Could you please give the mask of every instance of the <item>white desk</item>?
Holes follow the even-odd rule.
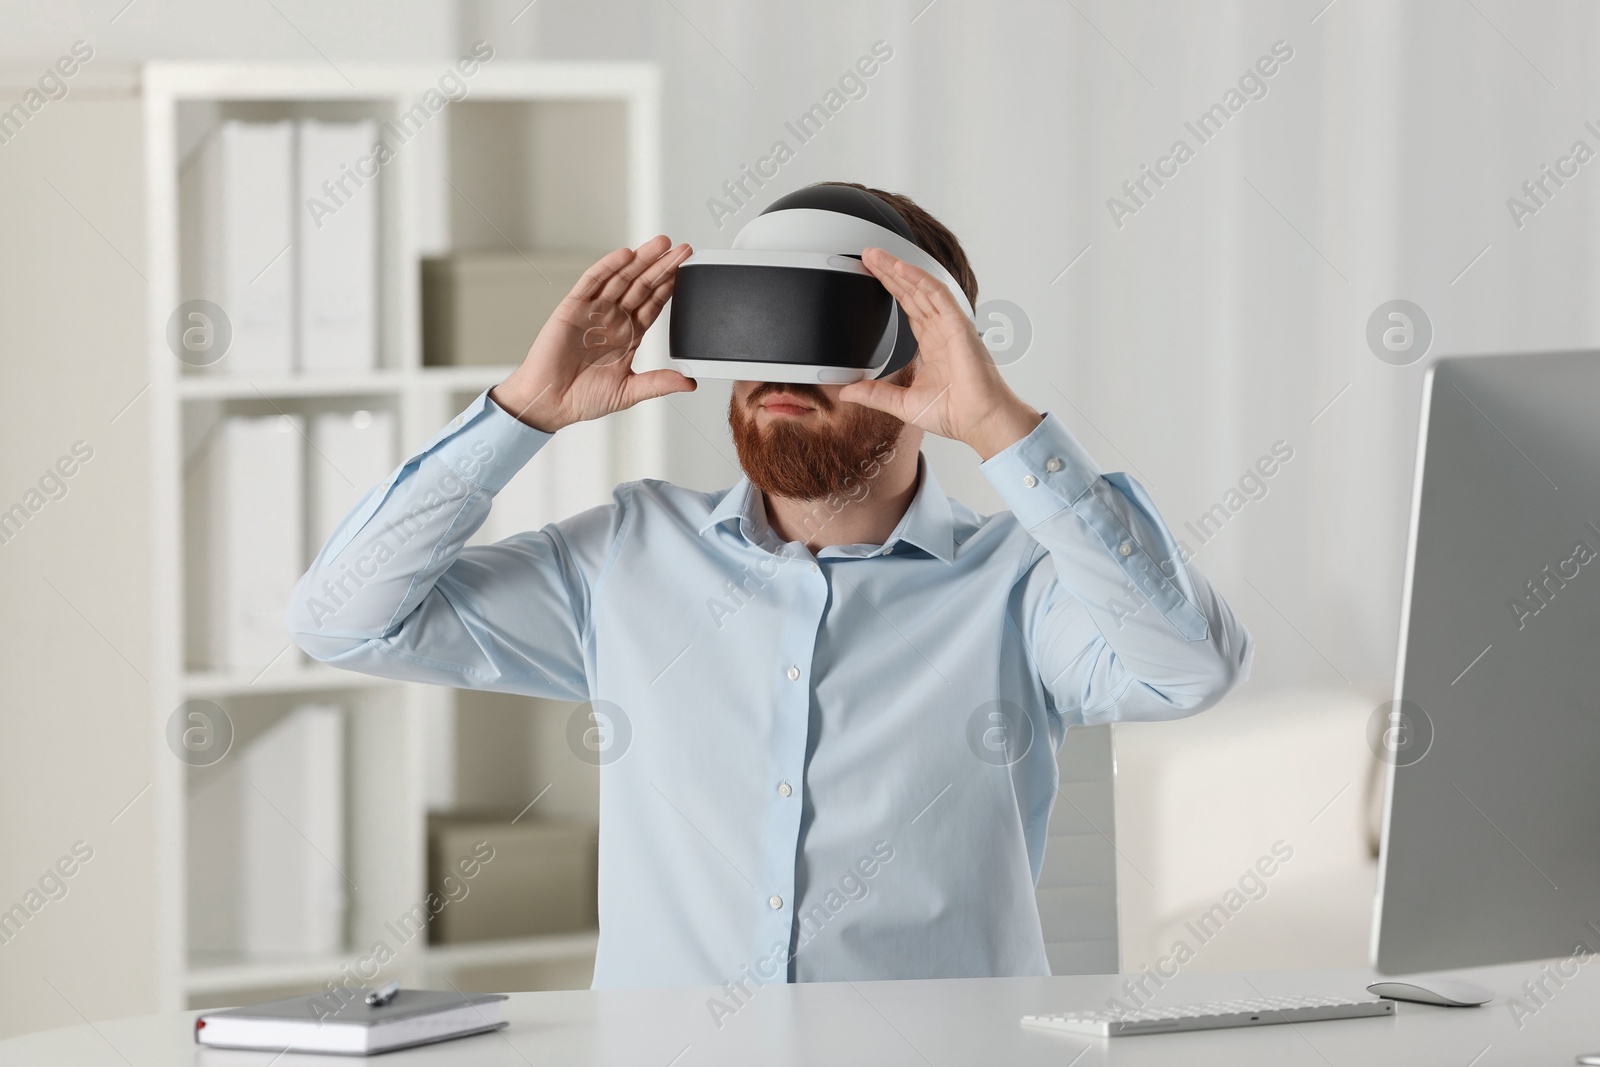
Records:
[[[1518,1028],[1504,999],[1539,972],[1539,964],[1520,964],[1466,972],[1499,995],[1482,1009],[1450,1009],[1400,1003],[1394,1017],[1099,1040],[1039,1031],[1019,1025],[1021,1014],[1102,1005],[1123,980],[1116,976],[822,984],[764,987],[718,1030],[705,1004],[712,989],[515,993],[505,1007],[512,1025],[504,1031],[381,1056],[382,1067],[428,1064],[510,1067],[573,1067],[588,1063],[638,1067],[825,1065],[1037,1065],[1087,1067],[1098,1064],[1273,1065],[1494,1067],[1510,1064],[1572,1064],[1581,1051],[1600,1051],[1600,974],[1583,969]],[[192,1043],[193,1012],[148,1016],[42,1032],[0,1043],[0,1064],[10,1067],[205,1065],[216,1067],[278,1067],[349,1062],[341,1059],[202,1049]],[[1162,990],[1173,1002],[1296,993],[1363,994],[1366,971],[1179,975]]]

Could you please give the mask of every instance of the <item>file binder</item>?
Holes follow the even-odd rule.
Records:
[[[220,762],[198,769],[190,776],[186,810],[188,854],[187,886],[191,898],[205,905],[189,909],[189,950],[196,959],[312,958],[334,956],[344,949],[348,894],[345,831],[345,710],[335,705],[306,704],[296,707],[255,735],[247,717],[239,719],[234,749]],[[252,709],[250,717],[270,712]]]
[[[180,172],[182,248],[186,271],[183,283],[185,299],[204,298],[221,306],[231,322],[232,340],[228,352],[205,371],[240,376],[288,375],[294,368],[294,229],[291,214],[294,191],[294,130],[292,122],[254,123],[228,120],[210,133]]]
[[[243,952],[254,958],[274,956],[309,957],[333,955],[343,949],[346,900],[344,829],[344,711],[333,705],[301,705],[245,746],[238,771],[245,782],[241,808],[239,889]]]
[[[310,447],[306,458],[309,526],[306,532],[306,563],[313,559],[335,527],[366,492],[385,480],[394,468],[395,423],[392,412],[360,410],[352,412],[325,412],[311,416]]]
[[[380,178],[373,164],[371,176],[362,174],[362,161],[371,159],[371,148],[378,139],[376,124],[370,120],[337,123],[303,120],[296,126],[298,193],[294,210],[298,284],[298,366],[303,373],[367,371],[377,366],[377,228]]]
[[[204,560],[197,638],[207,664],[213,668],[261,671],[276,660],[279,668],[298,658],[283,621],[286,605],[303,566],[303,419],[298,415],[229,418],[220,421],[203,456],[205,469],[199,485]]]

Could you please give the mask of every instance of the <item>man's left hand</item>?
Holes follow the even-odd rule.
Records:
[[[1021,400],[1008,386],[969,318],[944,284],[923,270],[876,247],[863,250],[862,262],[905,310],[918,345],[920,366],[913,381],[906,387],[875,379],[844,385],[839,398],[885,412],[935,434],[967,443],[984,461],[1026,436],[1040,423],[1042,415]]]

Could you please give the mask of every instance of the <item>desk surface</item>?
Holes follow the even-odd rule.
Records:
[[[1021,1027],[1021,1014],[1099,1006],[1119,990],[1123,976],[843,983],[763,987],[719,1027],[707,1005],[718,989],[676,989],[519,993],[504,1005],[512,1025],[500,1032],[382,1056],[373,1062],[388,1067],[426,1064],[513,1067],[613,1064],[629,1067],[691,1067],[708,1064],[772,1067],[785,1064],[951,1065],[1037,1065],[1088,1067],[1098,1064],[1305,1064],[1321,1067],[1382,1065],[1484,1067],[1512,1064],[1572,1064],[1578,1052],[1600,1051],[1600,976],[1584,969],[1551,992],[1533,1014],[1515,1019],[1506,998],[1520,995],[1523,981],[1540,979],[1542,963],[1503,966],[1463,972],[1496,992],[1496,1001],[1477,1009],[1452,1009],[1400,1003],[1394,1017],[1095,1040]],[[0,1043],[0,1062],[7,1066],[42,1065],[265,1067],[272,1054],[202,1049],[192,1043],[193,1012],[139,1017],[35,1033]],[[1160,1003],[1305,993],[1359,995],[1372,976],[1363,970],[1179,974],[1159,991]],[[283,1055],[272,1067],[352,1062],[324,1057]]]

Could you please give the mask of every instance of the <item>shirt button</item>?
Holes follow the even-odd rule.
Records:
[[[1023,477],[1022,482],[1025,487],[1032,488],[1038,484],[1038,480],[1033,474],[1028,474]]]
[[[782,909],[783,901],[781,897],[777,895],[769,896],[769,907],[774,910]]]
[[[792,681],[796,681],[800,676],[800,672],[797,666],[792,665],[786,672],[787,678]]]
[[[785,781],[778,784],[777,791],[781,797],[790,797],[793,791],[791,785]]]
[[[811,572],[817,572],[819,569],[818,564],[814,562],[809,563],[809,568]]]
[[[1046,461],[1045,467],[1047,471],[1052,473],[1060,471],[1063,465],[1059,458],[1052,457]]]
[[[893,544],[884,546],[883,551],[884,554],[888,554],[892,553],[894,548]]]
[[[1117,550],[1119,554],[1125,557],[1131,555],[1133,549],[1131,543],[1125,541],[1118,546]]]

